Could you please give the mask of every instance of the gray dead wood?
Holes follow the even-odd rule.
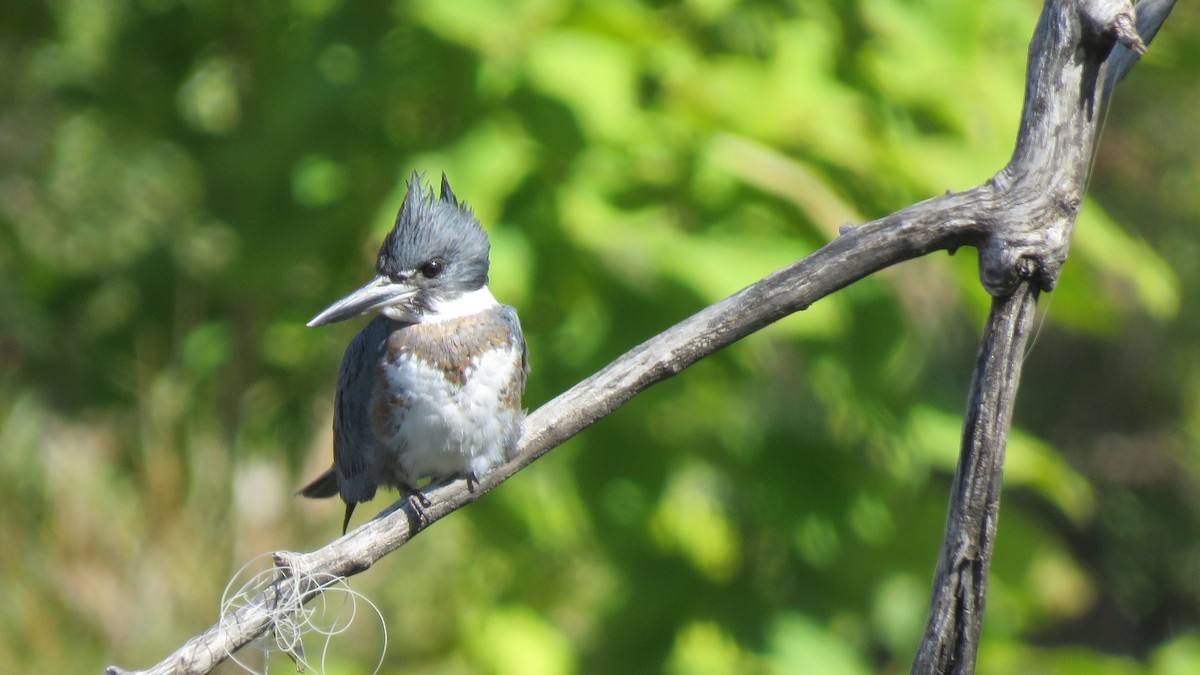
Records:
[[[1024,250],[1001,237],[981,247],[981,275],[988,286],[987,256],[992,255],[996,265],[989,290],[1003,290],[1013,273],[1020,282],[1013,294],[996,293],[969,391],[960,456],[952,488],[943,543],[935,573],[925,633],[912,665],[913,674],[974,673],[985,604],[989,569],[995,542],[1006,443],[1026,345],[1032,325],[1038,290],[1052,288],[1065,257],[1079,201],[1087,186],[1096,147],[1114,86],[1134,64],[1173,7],[1173,1],[1146,0],[1137,6],[1136,27],[1128,6],[1116,1],[1047,1],[1031,44],[1022,122],[1013,159],[990,183],[1003,187],[1004,199],[997,210],[998,230],[1036,238]]]
[[[995,543],[1007,435],[1010,427],[1024,351],[1035,313],[1038,290],[1032,281],[1022,281],[1010,296],[994,298],[971,384],[963,433],[963,444],[952,487],[945,534],[935,575],[933,598],[929,610],[926,631],[913,664],[913,673],[973,672],[985,603],[989,568]]]
[[[1082,197],[1109,93],[1118,78],[1135,62],[1135,56],[1112,48],[1119,41],[1139,53],[1169,12],[1174,0],[1143,0],[1135,33],[1129,4],[1121,0],[1049,0],[1031,42],[1025,109],[1017,145],[1010,163],[985,184],[961,193],[947,193],[857,227],[845,227],[841,236],[810,255],[686,319],[640,345],[529,415],[515,458],[484,477],[472,492],[462,480],[428,490],[425,527],[471,502],[652,385],[672,377],[695,362],[883,268],[936,251],[972,246],[979,250],[981,282],[996,300],[973,384],[964,436],[964,462],[958,470],[927,633],[913,665],[914,672],[970,672],[973,668],[995,526],[1003,453],[1024,345],[1037,292],[1053,288],[1067,254],[1068,241]],[[272,615],[310,600],[323,590],[312,578],[347,577],[363,571],[423,530],[407,501],[402,499],[360,527],[311,554],[277,552],[278,580],[158,664],[141,672],[108,667],[110,675],[207,673],[243,646],[272,629]]]

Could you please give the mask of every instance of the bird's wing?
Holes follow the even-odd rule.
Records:
[[[521,352],[521,372],[519,376],[519,390],[523,392],[528,374],[530,370],[527,345],[525,341],[516,310],[512,306],[501,305],[499,314],[509,328],[512,344],[519,345]]]
[[[334,446],[335,468],[338,473],[338,486],[343,500],[349,503],[367,501],[375,495],[377,484],[370,465],[378,442],[370,418],[372,399],[377,388],[378,366],[386,348],[389,321],[383,317],[375,317],[349,344],[342,359],[338,380],[334,414]]]

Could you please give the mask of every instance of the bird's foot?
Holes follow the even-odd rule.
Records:
[[[413,488],[407,495],[407,500],[414,513],[416,514],[420,529],[426,527],[429,523],[425,510],[425,508],[431,505],[431,502],[425,494],[419,489]]]

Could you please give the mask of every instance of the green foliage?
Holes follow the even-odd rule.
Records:
[[[843,222],[861,222],[938,193],[985,181],[1010,155],[1037,2],[805,2],[484,0],[393,3],[59,0],[0,7],[0,497],[7,525],[0,529],[0,672],[94,672],[105,664],[148,665],[215,620],[224,583],[257,553],[316,547],[336,535],[340,504],[302,502],[291,493],[329,462],[333,374],[354,325],[308,331],[302,322],[369,276],[371,259],[399,204],[408,172],[447,173],[493,236],[492,290],[522,313],[534,367],[525,401],[534,408],[668,325],[822,246]],[[383,672],[619,673],[903,672],[921,635],[978,329],[987,307],[971,254],[916,260],[815,304],[647,392],[468,509],[453,515],[351,583],[379,605],[390,629]],[[1182,6],[1118,96],[1071,258],[1029,358],[1012,444],[980,666],[983,672],[1194,672],[1199,655],[1200,375],[1197,243],[1200,13]],[[370,672],[383,644],[377,625],[364,619],[332,644],[325,672]]]

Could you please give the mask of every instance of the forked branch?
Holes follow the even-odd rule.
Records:
[[[981,250],[981,275],[987,285],[989,268],[998,280],[1013,274],[1019,283],[1013,294],[995,297],[980,349],[968,399],[960,456],[951,493],[944,538],[936,570],[925,633],[911,668],[914,674],[974,673],[986,597],[988,573],[995,543],[1006,444],[1025,350],[1031,329],[1039,289],[1051,289],[1065,258],[1078,204],[1087,184],[1096,147],[1113,88],[1130,69],[1171,10],[1174,0],[1146,0],[1137,6],[1136,30],[1127,6],[1101,0],[1094,2],[1047,2],[1031,44],[1025,105],[1014,159],[992,182],[1031,199],[1017,208],[1004,211],[1006,237],[994,239]]]

